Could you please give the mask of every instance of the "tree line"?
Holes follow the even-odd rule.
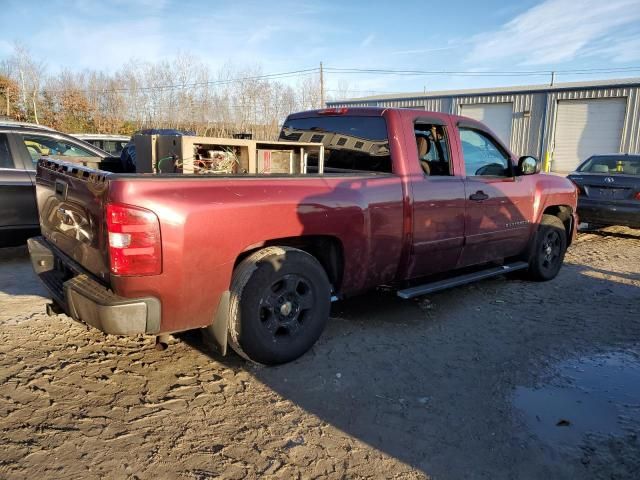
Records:
[[[48,72],[45,63],[34,58],[24,46],[16,45],[13,54],[0,61],[0,114],[13,119],[43,124],[67,133],[115,133],[128,135],[143,128],[174,128],[195,131],[197,135],[218,136],[230,136],[237,133],[251,133],[256,138],[276,138],[281,123],[289,112],[321,107],[320,79],[317,69],[279,76],[263,75],[261,67],[240,67],[230,64],[224,65],[215,70],[192,55],[182,54],[170,59],[154,62],[132,59],[113,72],[95,70],[73,71],[65,68],[57,73]],[[347,96],[349,89],[341,85],[336,96]]]

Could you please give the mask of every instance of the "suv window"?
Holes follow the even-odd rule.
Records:
[[[495,142],[492,138],[481,131],[463,128],[460,128],[460,137],[465,165],[465,172],[467,176],[511,176],[510,159]]]
[[[22,138],[35,166],[39,158],[45,156],[64,159],[70,157],[99,158],[97,155],[75,144],[65,140],[56,138],[38,135],[22,135]]]
[[[383,117],[337,116],[288,119],[284,123],[280,136],[280,140],[307,142],[322,142],[325,147],[325,172],[358,171],[365,171],[391,173],[392,169],[386,123]],[[308,160],[308,172],[317,171],[317,155],[310,154]]]
[[[0,168],[14,168],[14,164],[9,147],[7,135],[5,134],[0,134]]]
[[[430,124],[416,123],[414,128],[419,161],[422,169],[425,175],[434,176],[448,176],[452,174],[446,130],[443,126]]]

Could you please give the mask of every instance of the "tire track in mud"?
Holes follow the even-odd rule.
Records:
[[[590,471],[571,453],[550,453],[534,440],[522,441],[515,434],[522,425],[512,418],[510,396],[514,386],[538,381],[552,365],[572,353],[602,349],[640,338],[640,297],[633,296],[640,288],[640,232],[614,228],[608,233],[583,233],[568,253],[565,266],[557,280],[539,285],[519,280],[494,279],[406,303],[379,293],[337,304],[327,332],[309,354],[292,364],[266,370],[231,355],[224,359],[204,354],[196,334],[179,335],[163,353],[154,349],[153,339],[104,336],[62,316],[44,316],[45,299],[22,249],[0,254],[0,478],[219,478],[428,478],[459,478],[468,474],[495,478],[551,476],[558,479],[609,473],[606,462],[639,454],[637,447],[623,442],[595,453]],[[631,472],[617,469],[618,478],[630,478]]]

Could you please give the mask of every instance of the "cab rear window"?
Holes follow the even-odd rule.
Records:
[[[280,140],[307,142],[322,142],[325,147],[325,172],[363,171],[385,173],[392,173],[392,168],[386,123],[383,117],[341,116],[327,116],[306,118],[286,119],[280,134]],[[308,163],[308,172],[317,171],[317,156],[309,156]]]

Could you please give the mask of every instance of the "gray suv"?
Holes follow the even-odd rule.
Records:
[[[44,126],[18,122],[0,120],[0,246],[6,246],[20,244],[30,236],[37,235],[39,231],[39,223],[35,197],[35,170],[38,159],[42,157],[54,158],[93,167],[104,168],[106,162],[112,171],[119,171],[120,161],[92,145]]]

